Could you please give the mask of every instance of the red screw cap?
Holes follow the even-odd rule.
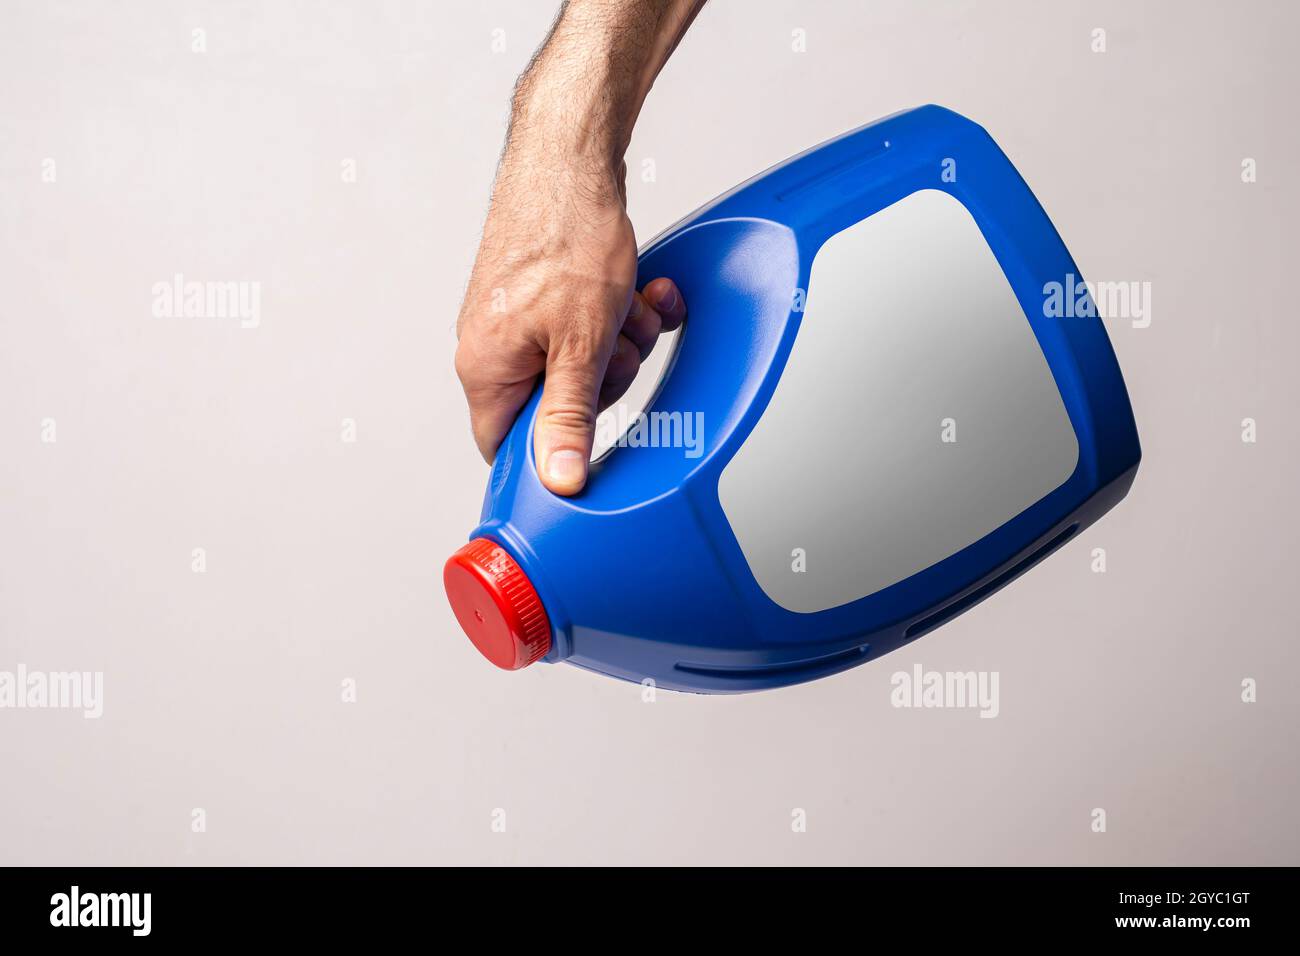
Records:
[[[492,663],[504,669],[515,670],[528,666],[546,654],[550,646],[550,624],[543,605],[534,587],[510,555],[493,540],[476,537],[450,557],[444,568],[444,584],[449,601],[459,624],[480,652]]]

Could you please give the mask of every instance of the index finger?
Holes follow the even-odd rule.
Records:
[[[662,331],[671,331],[679,327],[686,315],[686,305],[680,291],[671,279],[661,277],[651,281],[643,288],[642,293],[647,301],[658,313],[662,322]]]

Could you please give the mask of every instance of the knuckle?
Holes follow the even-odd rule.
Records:
[[[548,428],[575,432],[587,433],[594,430],[596,422],[596,410],[590,403],[561,400],[550,405],[547,409],[545,417]]]
[[[453,363],[455,372],[462,385],[468,387],[473,384],[477,363],[463,339],[456,349]]]
[[[608,332],[600,322],[589,320],[568,320],[561,324],[554,339],[555,357],[559,362],[592,365],[609,358],[610,353],[610,345]]]
[[[618,348],[613,355],[607,368],[605,377],[606,381],[629,381],[635,377],[640,367],[640,355],[637,347],[634,343],[621,341]]]
[[[651,346],[662,330],[662,321],[658,313],[647,308],[643,313],[635,318],[630,318],[624,326],[624,334],[635,343],[642,347]]]

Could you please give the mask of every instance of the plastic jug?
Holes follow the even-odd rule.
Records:
[[[652,434],[616,447],[592,467],[586,490],[569,500],[552,494],[538,481],[531,438],[540,389],[521,413],[495,459],[478,527],[444,568],[445,587],[458,622],[489,660],[507,669],[560,660],[613,677],[684,691],[727,694],[818,679],[871,660],[924,634],[996,592],[1101,516],[1126,494],[1140,461],[1139,443],[1128,397],[1110,342],[1066,247],[1017,170],[980,126],[944,108],[925,105],[840,136],[764,172],[692,214],[643,248],[637,285],[667,275],[681,287],[689,312],[674,355],[641,424]],[[1057,309],[1061,289],[1079,300]]]

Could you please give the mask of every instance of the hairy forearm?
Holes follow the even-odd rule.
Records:
[[[517,84],[507,142],[494,184],[491,204],[458,322],[456,370],[466,391],[476,444],[489,463],[542,375],[545,381],[533,429],[533,453],[546,487],[556,494],[576,494],[585,484],[597,413],[624,394],[661,332],[679,328],[687,313],[684,298],[669,277],[657,277],[639,288],[635,233],[627,213],[624,158],[638,114],[654,80],[705,0],[569,0],[561,9],[552,30]]]
[[[597,174],[616,171],[623,159],[637,117],[651,85],[705,0],[569,0],[562,8],[550,34],[517,84],[506,151],[506,161],[519,157],[544,166],[562,162],[568,170],[585,169]]]

